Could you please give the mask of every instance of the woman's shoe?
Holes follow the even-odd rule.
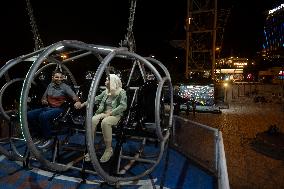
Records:
[[[109,160],[113,154],[113,152],[112,148],[107,149],[105,150],[103,155],[100,159],[101,164],[102,163],[106,163],[105,162],[109,161]]]

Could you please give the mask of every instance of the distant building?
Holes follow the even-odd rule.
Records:
[[[216,68],[216,72],[215,70],[216,76],[216,80],[219,81],[229,80],[232,81],[240,81],[244,80],[243,70],[249,63],[249,59],[245,58],[235,57],[230,57],[226,58],[219,59],[215,62],[217,63]],[[254,64],[254,62],[251,62],[251,64]]]
[[[280,58],[284,56],[284,3],[281,4],[276,6],[271,9],[266,11],[266,16],[264,26],[264,34],[263,51],[262,55],[267,57],[270,58]]]
[[[215,62],[217,62],[217,67],[220,68],[235,68],[242,69],[248,65],[248,59],[246,58],[233,57],[230,57],[226,58],[219,59]]]
[[[259,75],[258,73],[259,78],[258,78],[261,83],[265,83],[280,84],[284,85],[284,72],[281,70],[284,68],[280,67],[272,67],[272,68],[265,70],[259,71]]]

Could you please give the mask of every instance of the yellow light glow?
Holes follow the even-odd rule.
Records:
[[[62,59],[66,59],[67,57],[67,55],[63,54],[61,56]]]
[[[225,88],[226,87],[228,86],[228,83],[225,83],[223,84]]]
[[[190,26],[191,23],[191,19],[193,18],[188,18],[188,23]]]

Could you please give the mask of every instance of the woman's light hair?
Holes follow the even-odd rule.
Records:
[[[116,75],[114,74],[109,74],[109,78],[108,76],[109,82],[109,89],[108,93],[112,94],[110,95],[115,95],[115,93],[119,91],[120,89],[121,91],[122,85],[121,79]]]

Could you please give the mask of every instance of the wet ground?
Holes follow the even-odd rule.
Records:
[[[187,117],[184,113],[182,116],[192,120],[221,130],[223,135],[230,185],[231,189],[284,189],[284,161],[275,159],[262,154],[252,149],[250,142],[255,138],[257,133],[267,131],[270,126],[274,124],[279,128],[281,132],[284,132],[284,112],[279,104],[263,103],[265,104],[255,103],[249,100],[241,102],[229,103],[229,109],[222,109],[222,114],[200,113],[196,113],[195,119],[191,113]]]

